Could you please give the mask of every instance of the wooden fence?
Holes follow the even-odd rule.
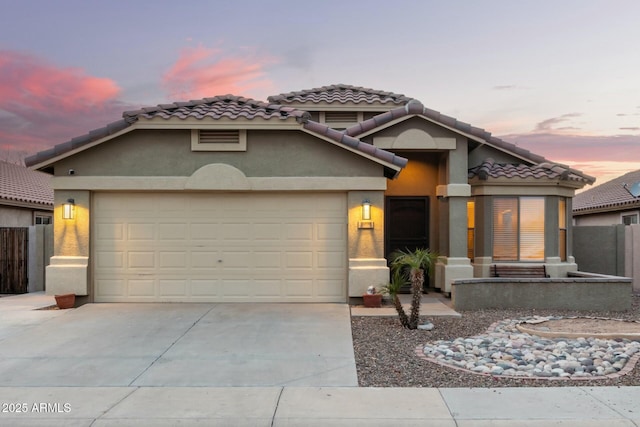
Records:
[[[28,237],[29,233],[29,229],[25,227],[23,228],[0,228],[0,294],[18,294],[28,292],[28,264],[29,242]]]

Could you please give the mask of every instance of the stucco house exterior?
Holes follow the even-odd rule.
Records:
[[[573,210],[573,224],[578,226],[589,225],[613,225],[622,224],[627,225],[640,224],[640,197],[634,197],[629,189],[635,184],[640,183],[640,169],[628,173],[577,194],[574,199]]]
[[[28,227],[33,225],[48,224],[52,223],[53,209],[53,189],[51,185],[51,175],[29,169],[23,166],[10,163],[0,160],[0,227]]]
[[[362,295],[368,286],[385,284],[389,277],[387,258],[394,249],[428,247],[440,254],[432,286],[449,293],[454,279],[489,276],[490,265],[497,263],[544,264],[552,277],[578,269],[571,255],[571,205],[575,190],[594,182],[593,178],[494,137],[490,133],[424,107],[420,102],[400,94],[347,85],[334,85],[271,96],[264,102],[229,95],[161,105],[123,113],[122,120],[25,159],[31,168],[52,174],[55,191],[55,254],[47,271],[47,292],[72,292],[97,302],[122,301],[238,301],[343,302]]]

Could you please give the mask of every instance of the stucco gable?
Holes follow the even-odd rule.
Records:
[[[287,128],[305,130],[316,136],[383,165],[389,177],[394,177],[406,163],[405,159],[383,150],[372,148],[354,138],[344,136],[343,134],[311,121],[308,112],[289,107],[231,95],[227,95],[198,100],[160,105],[123,113],[123,119],[57,146],[29,157],[25,161],[27,165],[35,169],[43,169],[58,161],[99,144],[138,129],[181,129],[200,126],[205,123],[216,124],[223,124],[227,127],[266,129],[279,128],[279,123],[288,122]]]

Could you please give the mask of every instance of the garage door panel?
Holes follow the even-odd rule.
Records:
[[[198,222],[190,224],[190,238],[194,240],[216,240],[220,238],[220,226],[215,223],[203,223]]]
[[[286,252],[286,268],[293,269],[307,269],[311,270],[313,266],[313,253],[309,251],[310,252]]]
[[[96,228],[96,241],[107,242],[109,241],[114,242],[123,241],[125,236],[124,229],[124,225],[117,223],[101,223]]]
[[[313,280],[304,280],[294,279],[285,281],[286,291],[287,295],[291,295],[293,297],[303,297],[311,299],[313,295]]]
[[[345,239],[346,230],[344,229],[343,224],[337,223],[329,223],[325,224],[317,224],[317,236],[318,240],[343,242]]]
[[[320,268],[326,269],[327,268],[338,269],[342,269],[345,267],[346,261],[344,258],[344,253],[340,251],[329,251],[325,252],[317,252],[317,261],[316,265]]]
[[[158,257],[159,261],[159,268],[163,269],[170,268],[178,268],[185,269],[188,267],[187,262],[188,253],[183,251],[179,252],[174,251],[170,252],[160,252]]]
[[[100,269],[122,269],[124,266],[124,252],[117,252],[103,251],[98,254],[96,258],[96,267]]]
[[[295,241],[304,240],[311,241],[313,238],[313,224],[309,223],[292,223],[285,225],[285,235],[286,239]]]
[[[187,290],[187,282],[183,279],[158,279],[159,289],[159,297],[183,297],[188,295]]]
[[[218,297],[220,292],[220,284],[218,280],[205,279],[201,280],[191,280],[191,293],[192,297]]]
[[[251,239],[251,233],[252,229],[251,224],[247,222],[241,223],[231,223],[229,222],[224,224],[224,227],[221,227],[219,234],[222,239],[228,241],[247,241]]]
[[[158,240],[168,240],[180,242],[188,239],[187,225],[183,223],[159,223],[158,226]]]
[[[104,297],[125,297],[125,279],[100,279],[96,281],[97,294],[96,296],[97,298]]]
[[[127,239],[130,241],[140,240],[151,241],[155,241],[155,224],[149,223],[129,223],[127,230]]]
[[[142,269],[140,268],[149,269],[153,269],[156,267],[155,256],[155,252],[129,252],[127,255],[127,267],[131,269]]]
[[[128,296],[133,297],[142,297],[151,298],[155,297],[155,280],[147,279],[132,279],[128,281]]]
[[[257,301],[344,302],[346,298],[346,215],[346,196],[342,194],[297,195],[272,193],[251,194],[159,193],[98,193],[94,199],[94,280],[96,301],[175,301],[228,302]]]
[[[323,280],[319,279],[317,282],[317,295],[321,297],[332,297],[336,298],[343,295],[343,285],[342,281],[338,280]]]

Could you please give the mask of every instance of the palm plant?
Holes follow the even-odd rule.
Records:
[[[409,282],[411,285],[411,292],[412,296],[410,314],[406,323],[402,319],[407,317],[397,297],[397,294],[394,298],[394,303],[399,314],[402,325],[409,329],[417,329],[418,324],[423,285],[425,278],[425,269],[429,275],[432,273],[438,254],[427,249],[419,248],[412,251],[406,250],[407,251],[398,250],[392,254],[391,268],[393,273],[393,277],[403,277],[404,283]]]
[[[409,283],[403,275],[401,269],[392,269],[392,273],[391,282],[382,288],[382,292],[391,296],[394,306],[397,312],[402,326],[409,329],[409,319],[405,312],[398,295],[402,287]]]

